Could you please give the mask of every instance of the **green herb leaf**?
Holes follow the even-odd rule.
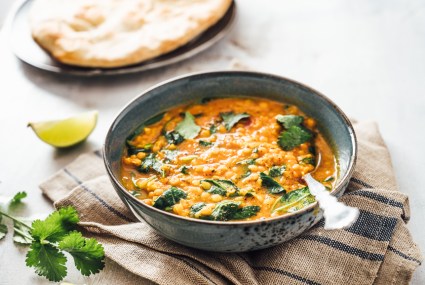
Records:
[[[183,166],[180,168],[180,172],[186,175],[190,174],[189,173],[189,171],[188,173],[189,169],[187,166]]]
[[[209,217],[209,219],[216,221],[224,221],[231,220],[234,216],[238,210],[240,203],[241,202],[226,201],[222,201],[218,203]]]
[[[286,169],[286,166],[284,165],[282,166],[274,166],[270,168],[269,172],[269,176],[272,177],[281,177]]]
[[[32,224],[32,229],[31,234],[34,239],[42,243],[47,240],[50,242],[57,242],[61,240],[69,231],[75,229],[76,225],[79,221],[78,213],[76,211],[73,207],[69,206],[70,207],[65,207],[58,210],[49,215],[44,221],[39,220],[35,220]]]
[[[207,205],[203,202],[200,202],[193,204],[190,209],[190,216],[196,218],[201,218],[200,214],[198,213]]]
[[[288,129],[293,126],[297,126],[301,125],[304,119],[302,116],[292,115],[278,115],[277,114],[276,119],[279,123],[283,125],[284,128]]]
[[[238,210],[232,218],[233,219],[245,219],[254,216],[259,212],[261,208],[258,206],[247,206],[239,209]]]
[[[266,188],[268,191],[268,192],[273,194],[286,193],[286,190],[277,182],[271,177],[262,172],[260,173],[260,177],[262,181],[262,186]]]
[[[27,197],[27,193],[24,191],[20,192],[19,192],[15,194],[10,203],[11,205],[20,203],[22,199],[25,199],[23,198]]]
[[[207,191],[208,193],[213,194],[218,194],[222,196],[226,196],[227,195],[232,196],[237,195],[238,191],[238,188],[232,181],[228,180],[218,179],[220,180],[208,179],[205,179],[200,181],[202,182],[204,181],[212,184],[211,188]]]
[[[245,160],[239,161],[237,164],[242,166],[243,168],[244,173],[241,176],[241,178],[245,178],[252,174],[251,170],[248,167],[248,165],[252,165],[255,164],[256,159],[247,159]]]
[[[4,238],[6,235],[8,231],[8,229],[6,225],[4,224],[0,224],[0,240]],[[1,218],[0,220],[1,222]]]
[[[313,157],[306,157],[302,159],[301,159],[300,163],[303,164],[308,164],[315,165],[315,158]]]
[[[160,161],[156,159],[156,155],[152,153],[150,154],[144,158],[140,166],[137,168],[139,172],[147,173],[152,170],[156,171],[158,173],[163,177],[165,177],[165,171],[161,168],[163,167],[163,163]]]
[[[21,223],[14,221],[14,228],[13,241],[20,244],[24,245],[28,245],[32,243],[33,239],[31,237],[31,231],[29,227],[30,223],[30,221],[25,220],[21,219],[20,221],[26,224],[28,226],[25,226]]]
[[[223,120],[225,127],[227,131],[230,131],[234,125],[238,123],[242,119],[250,117],[250,115],[246,113],[238,114],[233,113],[235,112],[227,112],[223,113],[220,113],[220,115]]]
[[[57,282],[62,280],[67,274],[67,270],[65,265],[67,260],[64,254],[59,251],[60,250],[48,243],[47,244],[41,243],[37,241],[32,243],[28,252],[26,256],[26,265],[29,267],[34,267],[36,273],[40,276],[45,276],[48,280]]]
[[[176,187],[171,187],[171,188],[167,190],[159,197],[155,200],[153,206],[159,209],[165,209],[166,207],[170,207],[174,205],[180,201],[183,197],[183,199],[187,197],[187,194],[182,190]]]
[[[182,135],[175,131],[171,131],[171,132],[164,133],[165,138],[166,138],[168,143],[171,144],[177,145],[184,141],[184,137]]]
[[[217,132],[217,126],[215,125],[211,125],[209,129],[211,135],[212,134],[213,134]]]
[[[278,142],[279,146],[284,150],[288,151],[312,139],[313,135],[310,131],[305,128],[301,126],[291,126],[291,127],[281,133],[279,137]]]
[[[74,263],[77,268],[82,274],[86,276],[97,273],[105,267],[104,258],[104,250],[101,244],[98,243],[95,239],[91,238],[84,238],[80,232],[73,231],[66,236],[60,241],[58,245],[59,249],[63,250],[69,253],[74,259]]]
[[[214,143],[202,140],[199,140],[199,144],[202,146],[207,147],[212,145]]]
[[[301,202],[305,199],[309,197],[311,198],[312,196],[308,188],[309,187],[305,187],[295,190],[294,190],[284,195],[279,199],[276,202],[272,207],[272,211],[274,212],[279,211],[285,211]],[[314,202],[314,197],[313,200]]]
[[[175,131],[184,137],[184,139],[192,139],[196,137],[199,133],[201,129],[201,127],[196,124],[194,119],[195,119],[193,115],[188,112],[185,113],[185,118],[176,126]]]

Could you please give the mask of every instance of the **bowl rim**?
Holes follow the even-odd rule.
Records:
[[[343,111],[330,99],[318,91],[304,84],[286,77],[269,73],[253,71],[225,70],[221,71],[198,72],[189,73],[171,78],[160,82],[145,90],[136,96],[119,111],[109,128],[102,147],[102,158],[109,177],[118,187],[113,188],[118,191],[139,206],[145,208],[149,211],[153,211],[173,219],[202,224],[207,224],[223,226],[249,226],[274,222],[303,214],[317,207],[318,203],[317,201],[300,210],[292,213],[288,213],[275,217],[246,221],[211,221],[182,216],[167,212],[146,204],[132,195],[130,193],[113,174],[108,158],[106,156],[106,143],[112,135],[113,128],[116,124],[121,114],[141,97],[160,87],[164,86],[171,83],[189,78],[204,77],[214,77],[230,75],[234,76],[239,75],[246,77],[263,77],[278,81],[282,80],[287,81],[311,92],[318,96],[332,106],[337,113],[343,120],[347,127],[352,145],[352,154],[349,161],[348,170],[335,187],[330,193],[335,195],[341,192],[344,185],[348,185],[349,181],[352,176],[356,164],[358,149],[357,138],[352,124]],[[133,207],[126,201],[127,207]],[[129,210],[134,211],[134,209]]]

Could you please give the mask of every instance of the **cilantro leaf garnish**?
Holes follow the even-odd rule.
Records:
[[[10,204],[16,204],[21,202],[21,200],[25,198],[26,196],[27,198],[27,193],[24,191],[16,193],[10,202]]]
[[[57,282],[62,280],[67,274],[67,269],[65,265],[67,260],[64,254],[60,252],[58,248],[48,243],[44,244],[37,242],[33,242],[31,245],[26,257],[26,265],[29,267],[34,267],[36,273],[40,276],[45,276],[48,280]]]
[[[275,194],[286,193],[286,190],[277,182],[271,177],[262,172],[260,174],[261,181],[262,179],[262,183],[261,185],[267,189],[269,193]]]
[[[30,226],[27,220],[11,216],[7,213],[0,210],[0,217],[4,216],[14,221],[14,241],[23,245],[30,244],[29,250],[26,256],[26,266],[33,267],[38,275],[46,277],[48,280],[57,282],[63,280],[67,273],[66,263],[67,259],[63,252],[68,252],[74,259],[75,264],[78,270],[84,275],[88,275],[99,272],[104,266],[104,251],[102,246],[94,239],[88,239],[83,237],[80,233],[75,230],[79,221],[78,214],[74,207],[69,206],[60,209],[49,215],[45,220],[34,220]],[[0,224],[0,234],[6,232],[7,228]]]
[[[312,139],[313,135],[310,131],[303,127],[294,125],[289,128],[281,133],[278,139],[278,143],[280,147],[284,150],[288,151]]]
[[[196,124],[194,116],[189,112],[185,112],[185,116],[183,120],[176,126],[175,131],[184,137],[184,139],[192,139],[196,137],[199,133],[201,129],[201,127]]]
[[[104,253],[103,247],[93,238],[84,238],[80,232],[74,231],[65,236],[58,244],[59,249],[67,252],[74,258],[74,262],[76,267],[83,275],[87,276],[100,272],[103,268],[105,264],[103,259]]]
[[[284,128],[288,129],[292,126],[297,126],[301,125],[304,119],[304,117],[295,115],[277,115],[276,118],[277,121],[284,126]]]
[[[220,113],[220,115],[224,123],[225,127],[227,131],[230,131],[234,125],[238,123],[242,119],[250,117],[250,115],[246,113],[238,114],[233,113],[235,112],[227,112],[223,113]]]
[[[61,240],[68,232],[75,229],[76,225],[79,221],[78,213],[76,212],[75,208],[71,207],[65,207],[54,212],[47,217],[44,221],[38,220],[33,221],[32,226],[31,234],[33,238],[43,244],[47,239],[50,242],[57,242]]]

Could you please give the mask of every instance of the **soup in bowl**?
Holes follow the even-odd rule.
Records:
[[[291,80],[271,75],[247,72],[216,72],[188,76],[164,83],[149,90],[130,103],[115,120],[107,136],[104,151],[104,160],[108,173],[117,192],[136,217],[148,223],[162,235],[181,244],[205,250],[238,252],[264,248],[281,243],[298,235],[319,221],[323,215],[301,176],[310,173],[336,196],[342,195],[352,173],[356,154],[356,142],[354,132],[348,119],[331,101],[312,89]]]

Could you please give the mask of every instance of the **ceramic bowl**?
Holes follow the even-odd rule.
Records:
[[[120,182],[121,157],[124,150],[126,138],[148,119],[177,105],[198,102],[203,98],[222,97],[260,97],[296,105],[309,116],[317,120],[319,129],[333,148],[339,167],[339,175],[332,194],[338,197],[342,195],[349,182],[355,164],[357,149],[355,134],[351,123],[340,109],[326,97],[313,89],[295,81],[274,75],[252,72],[224,71],[189,75],[162,83],[146,91],[131,102],[121,111],[112,124],[105,140],[103,156],[107,172],[118,195],[139,220],[147,223],[163,236],[183,245],[204,250],[224,252],[242,252],[270,247],[292,239],[310,228],[322,218],[322,213],[316,202],[299,211],[268,219],[253,221],[237,221],[217,222],[183,217],[166,212],[145,204],[129,193]]]

